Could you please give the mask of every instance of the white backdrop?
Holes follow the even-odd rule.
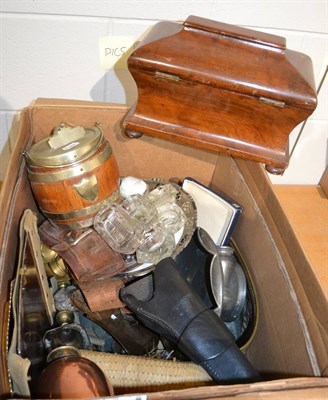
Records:
[[[204,1],[180,0],[152,1],[122,0],[118,1],[102,0],[19,0],[1,0],[1,78],[0,133],[1,169],[4,170],[7,162],[6,154],[12,146],[14,138],[7,138],[14,113],[38,97],[44,97],[89,100],[132,104],[136,99],[135,84],[126,68],[105,70],[100,67],[99,41],[101,37],[131,36],[136,42],[146,30],[160,20],[183,20],[189,15],[195,15],[287,37],[287,48],[305,53],[312,58],[317,87],[321,80],[328,63],[328,31],[327,24],[328,6],[327,0],[289,1],[249,1],[245,0],[233,1]],[[283,177],[272,177],[273,183],[286,183],[317,184],[327,164],[328,119],[327,78],[319,96],[319,106],[307,122],[291,159],[290,165]],[[300,125],[291,134],[290,144],[292,148],[300,130]]]

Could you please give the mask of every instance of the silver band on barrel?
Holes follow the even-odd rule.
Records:
[[[60,170],[56,172],[34,173],[29,170],[29,177],[30,181],[34,182],[43,183],[49,183],[62,181],[85,174],[86,173],[93,170],[99,166],[107,160],[111,156],[112,152],[111,146],[107,145],[103,152],[97,156],[87,160],[87,161],[78,164],[70,166],[70,168],[64,170]]]

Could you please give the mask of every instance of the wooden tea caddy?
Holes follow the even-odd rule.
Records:
[[[264,163],[268,171],[275,174],[282,174],[289,164],[289,150],[288,141],[290,132],[301,122],[308,118],[315,109],[317,100],[311,59],[304,54],[287,49],[285,38],[197,17],[189,16],[184,23],[162,22],[156,24],[128,59],[128,67],[137,84],[138,92],[138,101],[131,109],[122,124],[128,137],[139,137],[143,134],[155,136],[213,150],[226,152],[234,155]]]

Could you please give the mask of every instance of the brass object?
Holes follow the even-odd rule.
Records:
[[[277,107],[284,108],[286,103],[283,101],[279,101],[274,99],[263,97],[259,97],[259,102],[266,103],[264,104],[271,105]]]
[[[168,74],[170,73],[165,73],[160,71],[156,71],[155,73],[155,77],[169,80],[176,81],[176,82],[180,80],[180,77],[178,75]]]
[[[50,275],[50,276],[54,276],[59,280],[69,280],[70,278],[68,271],[68,270],[64,261],[59,255],[55,259],[50,262],[47,266],[47,270],[49,271]]]
[[[74,187],[79,194],[80,196],[89,201],[92,202],[96,200],[98,196],[98,181],[96,176],[94,175],[91,176],[87,178],[83,177],[80,182],[74,185]]]
[[[63,259],[59,256],[57,252],[50,248],[45,244],[41,242],[41,253],[45,268],[46,273],[48,277],[54,276],[58,282],[66,281],[70,279],[69,272],[65,263]]]
[[[80,351],[76,348],[73,346],[62,346],[52,350],[48,355],[47,358],[47,362],[49,363],[59,358],[62,358],[68,356],[80,356]]]
[[[29,171],[29,179],[34,182],[49,183],[53,182],[62,181],[69,179],[73,177],[77,177],[82,175],[93,170],[105,162],[112,154],[112,149],[109,145],[104,149],[105,150],[96,156],[90,159],[86,160],[75,166],[73,165],[68,169],[61,170],[55,171],[48,175],[43,174],[41,177],[39,173],[34,173],[33,171]]]
[[[69,127],[68,124],[63,123],[54,129],[53,134],[34,144],[29,151],[24,151],[23,153],[28,160],[29,164],[51,168],[55,168],[65,165],[70,165],[88,158],[99,146],[103,140],[103,133],[98,124],[94,127],[89,128],[77,127]],[[79,134],[74,137],[74,132],[79,131]]]
[[[102,131],[98,125],[93,127],[71,126],[67,124],[59,124],[50,135],[33,144],[28,150],[23,151],[27,164],[28,176],[35,199],[44,215],[58,225],[63,225],[71,229],[77,229],[92,226],[94,216],[104,202],[110,201],[114,192],[118,191],[120,176],[117,163],[114,156],[109,142],[105,139]]]
[[[75,322],[74,321],[74,315],[72,311],[62,310],[56,314],[56,322],[61,325],[63,324],[67,324]]]
[[[47,264],[57,257],[57,252],[51,249],[43,243],[41,243],[41,253],[43,260],[44,264]]]
[[[57,252],[50,248],[44,243],[41,243],[41,253],[45,268],[46,274],[49,278],[54,276],[57,280],[57,283],[64,282],[70,280],[69,272],[65,262],[59,255]]]

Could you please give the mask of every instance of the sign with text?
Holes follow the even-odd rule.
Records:
[[[105,36],[99,38],[100,67],[100,69],[110,69],[114,67],[116,68],[123,69],[127,68],[126,63],[128,57],[134,49],[135,39],[133,36]]]

